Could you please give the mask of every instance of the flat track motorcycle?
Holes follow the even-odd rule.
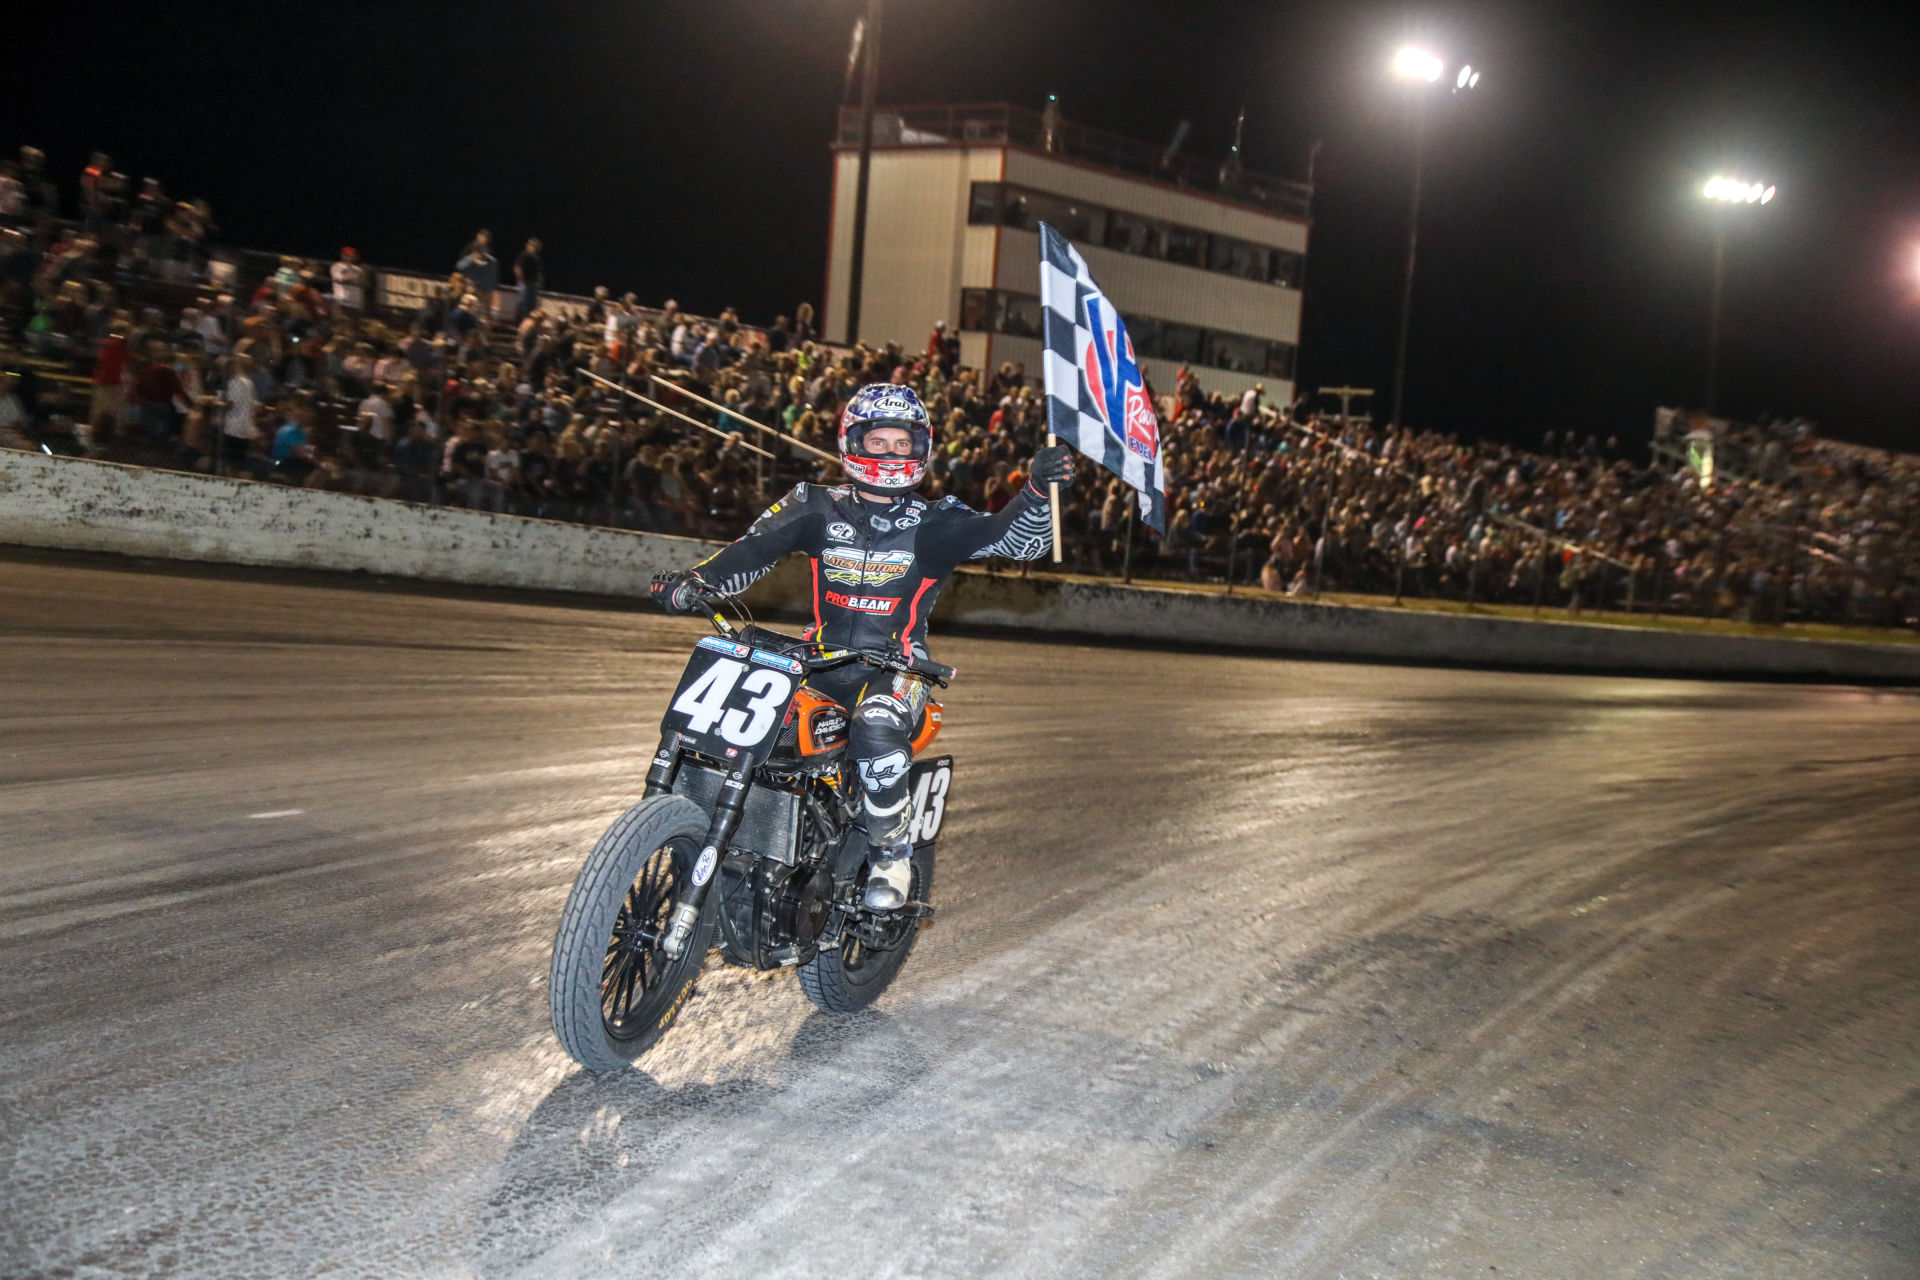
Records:
[[[557,1038],[573,1059],[593,1072],[623,1070],[660,1040],[686,1004],[716,938],[724,962],[761,970],[793,968],[808,999],[828,1012],[851,1012],[871,1005],[905,964],[920,926],[930,917],[936,841],[945,816],[953,758],[923,756],[942,723],[941,703],[931,701],[912,745],[913,858],[909,903],[893,912],[871,912],[863,904],[868,849],[859,819],[862,791],[847,757],[849,710],[802,684],[806,674],[858,662],[946,685],[954,669],[895,651],[830,648],[748,624],[737,629],[716,611],[725,597],[704,597],[718,634],[699,639],[666,714],[642,799],[610,826],[587,858],[565,905],[551,956],[550,1011]]]

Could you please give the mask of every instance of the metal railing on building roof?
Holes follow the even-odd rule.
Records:
[[[1308,218],[1311,188],[1302,183],[1173,153],[1169,149],[1004,103],[879,107],[874,116],[874,145],[894,147],[1009,144],[1242,204],[1301,220]],[[835,147],[857,147],[860,142],[860,108],[847,106],[840,109]]]

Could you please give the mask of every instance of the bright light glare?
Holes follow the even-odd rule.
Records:
[[[1438,81],[1443,73],[1444,67],[1440,58],[1428,51],[1407,45],[1398,51],[1393,60],[1393,71],[1403,78],[1424,80],[1430,83]]]
[[[1707,181],[1703,189],[1703,194],[1706,198],[1720,200],[1728,203],[1763,204],[1771,202],[1777,194],[1777,185],[1758,183],[1748,183],[1736,178],[1716,176]]]
[[[1469,65],[1463,65],[1456,76],[1455,87],[1455,92],[1476,87],[1480,80],[1481,74]]]

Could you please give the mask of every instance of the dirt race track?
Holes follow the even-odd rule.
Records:
[[[934,651],[960,668],[941,745],[958,757],[932,928],[878,1011],[839,1020],[812,1012],[793,979],[711,967],[675,1031],[629,1075],[586,1077],[560,1053],[545,1022],[548,948],[566,888],[595,836],[638,794],[663,704],[699,626],[629,611],[352,588],[335,581],[172,571],[43,557],[0,557],[0,1276],[571,1276],[1920,1277],[1920,697],[1906,692],[1437,671],[955,638]]]

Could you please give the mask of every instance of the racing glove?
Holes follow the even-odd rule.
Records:
[[[1068,446],[1056,444],[1039,449],[1034,455],[1029,470],[1030,481],[1039,495],[1044,497],[1049,496],[1049,486],[1057,483],[1063,489],[1070,488],[1074,478],[1072,451]]]
[[[698,612],[702,608],[701,593],[709,588],[697,574],[690,570],[658,573],[652,578],[649,590],[652,598],[669,614],[682,615]]]

